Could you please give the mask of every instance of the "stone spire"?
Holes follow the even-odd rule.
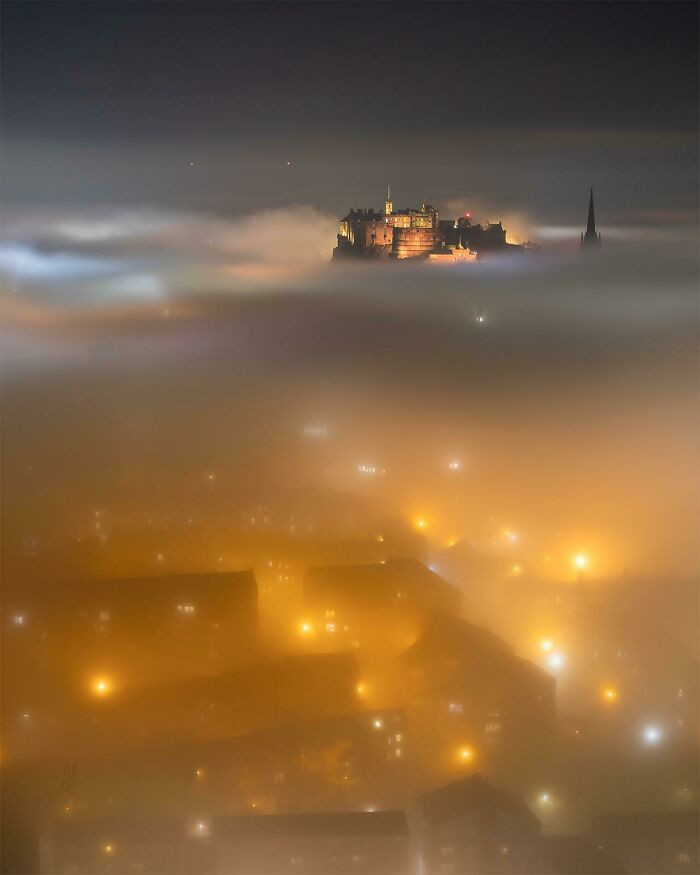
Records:
[[[596,232],[593,193],[592,187],[590,191],[588,213],[586,233],[581,235],[581,246],[599,246],[601,242],[600,235]]]

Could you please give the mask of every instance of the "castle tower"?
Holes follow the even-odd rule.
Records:
[[[586,233],[581,235],[581,247],[600,246],[601,242],[600,234],[596,232],[593,195],[593,189],[591,188],[590,192],[588,214]]]
[[[385,202],[384,207],[385,215],[391,215],[393,211],[393,204],[391,199],[390,190],[390,186],[387,186],[387,198]]]

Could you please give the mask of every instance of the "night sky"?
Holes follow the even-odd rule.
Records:
[[[697,113],[697,5],[692,3],[311,3],[8,3],[3,4],[3,73],[4,189],[7,203],[152,202],[235,213],[268,206],[307,202],[338,214],[352,198],[378,204],[387,181],[406,202],[427,196],[443,206],[452,197],[466,195],[537,213],[541,221],[579,220],[582,192],[593,182],[604,189],[609,208],[625,218],[646,207],[639,193],[641,184],[661,211],[693,210]]]

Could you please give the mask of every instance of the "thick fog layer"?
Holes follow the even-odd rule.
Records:
[[[565,556],[580,543],[595,556],[597,574],[689,572],[695,567],[696,476],[696,269],[694,232],[684,223],[662,228],[602,227],[605,245],[597,258],[583,257],[567,228],[541,229],[523,216],[527,236],[545,236],[540,252],[461,266],[329,263],[337,221],[313,207],[265,210],[233,219],[148,208],[8,211],[1,260],[4,279],[5,491],[9,545],[74,537],[99,506],[115,510],[124,524],[155,514],[186,518],[203,477],[215,470],[217,503],[205,513],[222,513],[242,495],[291,488],[339,491],[371,500],[375,516],[430,517],[429,543],[464,538],[485,546],[491,526],[511,525],[526,534],[532,553],[549,553],[558,538]],[[450,481],[444,467],[454,458],[463,466]],[[357,473],[362,464],[382,470],[379,477]]]

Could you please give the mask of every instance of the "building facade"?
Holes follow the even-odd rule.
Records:
[[[433,875],[484,875],[494,873],[511,873],[515,875],[541,875],[543,868],[540,847],[540,824],[524,803],[513,796],[487,782],[479,775],[473,775],[442,787],[421,797],[417,804],[418,851],[422,870]]]

